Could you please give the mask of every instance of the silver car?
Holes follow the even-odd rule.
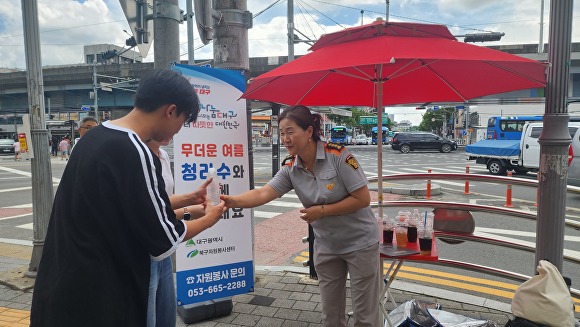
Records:
[[[353,144],[358,145],[368,145],[368,143],[366,135],[362,134],[358,134],[353,140]]]
[[[15,141],[11,139],[0,139],[0,154],[14,154],[14,149],[13,144],[14,146]]]

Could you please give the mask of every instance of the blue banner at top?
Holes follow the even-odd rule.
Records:
[[[229,70],[217,68],[193,66],[180,64],[175,64],[172,68],[174,70],[179,71],[185,76],[189,76],[217,82],[219,83],[224,82],[234,87],[243,93],[246,88],[246,78],[243,74],[243,71],[233,70]]]

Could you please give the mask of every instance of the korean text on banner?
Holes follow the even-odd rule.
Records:
[[[174,172],[176,193],[190,192],[200,186],[207,179],[210,168],[215,168],[221,187],[221,194],[239,194],[249,190],[250,183],[249,179],[248,136],[245,100],[238,100],[245,88],[245,77],[238,71],[180,65],[176,65],[172,68],[179,71],[190,80],[200,99],[200,111],[196,122],[184,126],[174,138]],[[178,305],[186,305],[246,293],[253,290],[254,283],[252,241],[251,209],[230,208],[216,225],[181,244],[176,253],[176,267],[177,301]]]

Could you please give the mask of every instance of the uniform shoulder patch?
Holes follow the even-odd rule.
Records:
[[[339,155],[346,149],[345,146],[339,145],[341,144],[331,143],[326,143],[325,147],[325,151],[328,152],[332,153],[336,155]]]
[[[294,162],[295,156],[293,155],[290,155],[286,156],[281,165],[284,166],[292,166]]]
[[[351,154],[346,157],[345,162],[355,170],[356,170],[359,168],[359,164],[356,159],[356,158]]]

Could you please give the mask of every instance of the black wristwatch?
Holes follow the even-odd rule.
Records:
[[[192,220],[192,217],[190,213],[187,208],[188,207],[184,207],[183,210],[184,211],[183,216],[183,220],[190,221],[188,220]]]

